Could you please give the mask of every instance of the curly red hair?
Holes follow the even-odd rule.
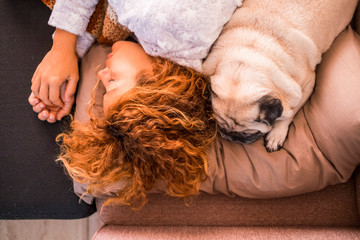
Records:
[[[152,75],[141,74],[138,78],[136,87],[125,94],[114,104],[110,108],[105,117],[101,118],[91,116],[90,123],[84,124],[77,121],[72,121],[70,131],[59,135],[57,141],[61,143],[61,153],[59,157],[71,177],[79,182],[88,184],[87,192],[96,196],[111,195],[106,203],[115,202],[129,205],[133,208],[140,208],[147,202],[147,195],[157,182],[165,183],[167,195],[187,198],[199,192],[200,183],[207,178],[207,150],[214,139],[216,134],[216,123],[212,115],[211,105],[209,101],[208,83],[205,77],[192,69],[183,67],[161,58],[154,58],[154,66]]]

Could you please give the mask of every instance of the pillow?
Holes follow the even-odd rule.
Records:
[[[349,27],[336,38],[329,50],[324,55],[321,63],[317,69],[316,84],[313,95],[295,117],[290,127],[288,137],[283,148],[279,151],[271,153],[265,151],[263,139],[249,145],[243,145],[218,138],[209,153],[209,179],[203,183],[201,189],[206,192],[211,193],[221,192],[228,195],[237,195],[252,198],[266,198],[290,196],[319,190],[327,186],[347,181],[360,161],[360,36]]]
[[[74,115],[74,119],[84,123],[88,122],[90,118],[88,114],[88,104],[91,98],[91,93],[93,88],[97,82],[97,78],[96,74],[97,70],[105,69],[105,61],[108,55],[111,51],[111,46],[105,45],[94,45],[87,54],[83,57],[81,61],[80,76],[77,93],[76,100],[76,106]],[[105,87],[100,83],[94,97],[95,99],[94,112],[98,114],[102,114],[102,102],[103,98],[102,97],[105,92]],[[86,193],[87,184],[81,184],[74,180],[74,191],[78,196],[82,196],[85,191]],[[94,198],[91,194],[87,194],[83,196],[82,200],[91,205],[94,199]]]

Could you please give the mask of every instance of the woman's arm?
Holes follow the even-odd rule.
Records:
[[[29,98],[29,103],[33,106],[33,110],[39,113],[38,118],[50,122],[54,122],[62,119],[65,115],[69,114],[74,101],[74,95],[79,77],[78,68],[78,58],[75,53],[78,36],[84,35],[90,18],[95,9],[98,0],[78,1],[71,1],[57,0],[49,20],[49,25],[56,27],[53,40],[53,45],[51,49],[45,56],[42,61],[38,66],[33,76],[31,88],[32,92]]]
[[[74,99],[74,95],[79,77],[78,68],[78,59],[75,53],[75,50],[77,35],[68,32],[60,29],[56,29],[51,50],[47,53],[42,61],[38,66],[33,76],[32,81],[31,92],[43,103],[38,106],[34,106],[32,101],[28,100],[34,107],[34,112],[40,112],[46,108],[48,109],[48,112],[41,113],[44,115],[39,115],[39,119],[53,122],[59,120],[70,112]],[[66,84],[65,90],[62,95],[60,89],[63,84]]]

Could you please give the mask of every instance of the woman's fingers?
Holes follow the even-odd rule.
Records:
[[[65,116],[69,114],[72,108],[72,106],[74,102],[75,97],[74,94],[76,90],[76,87],[77,81],[75,78],[75,89],[74,86],[70,86],[68,85],[74,83],[70,80],[68,83],[64,83],[62,84],[60,89],[61,93],[61,98],[64,99],[64,104],[62,108],[58,111],[57,116],[57,120],[59,120],[59,121]],[[71,92],[74,91],[74,93]],[[67,96],[65,95],[68,94]]]
[[[58,120],[56,118],[57,112],[58,111],[54,111],[50,110],[48,119],[46,120],[50,123],[54,123]]]
[[[48,81],[43,81],[43,83],[39,86],[38,90],[37,84],[33,83],[33,86],[31,87],[33,94],[34,92],[34,97],[36,97],[43,102],[48,106],[59,107],[63,107],[64,104],[61,98],[60,93],[60,87],[62,83],[61,80],[57,79],[52,79]],[[75,87],[75,92],[76,90],[76,85]],[[37,82],[38,80],[34,81]],[[33,91],[38,91],[36,92]]]
[[[65,89],[62,88],[62,91],[64,91],[64,101],[68,102],[72,101],[73,98],[77,88],[77,84],[79,79],[79,75],[78,74],[74,74],[69,77],[68,81],[65,85]],[[63,85],[60,87],[64,87]]]
[[[50,82],[49,89],[49,100],[52,104],[53,105],[57,107],[63,107],[64,104],[60,96],[60,86],[62,85],[62,81],[58,79],[54,79],[54,80]]]
[[[65,116],[69,114],[72,108],[72,106],[74,102],[74,95],[73,97],[68,100],[70,101],[65,101],[64,106],[58,111],[57,116],[56,116],[59,121]]]
[[[28,99],[29,104],[33,106],[39,103],[40,101],[35,95],[32,91]]]
[[[35,105],[33,105],[33,111],[37,113],[39,113],[45,109],[46,107],[46,105],[42,102],[39,103]]]
[[[59,107],[49,107],[44,104],[40,99],[36,97],[34,93],[32,92],[29,97],[28,99],[29,103],[33,106],[33,111],[37,113],[38,113],[38,118],[43,121],[47,121],[50,123],[54,123],[58,120],[56,118],[57,114],[60,109]]]
[[[49,111],[46,109],[45,109],[38,114],[38,119],[42,121],[46,121],[49,117]]]
[[[34,95],[38,97],[39,96],[39,92],[40,84],[41,83],[39,77],[38,70],[37,68],[32,78],[31,83],[32,81],[31,90],[34,94]]]

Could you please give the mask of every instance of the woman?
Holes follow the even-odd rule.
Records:
[[[179,66],[161,58],[153,58],[146,54],[139,44],[131,42],[118,42],[113,45],[112,50],[106,61],[106,67],[97,74],[105,88],[105,93],[103,97],[103,112],[93,114],[90,108],[90,121],[83,123],[76,121],[71,122],[71,131],[60,135],[58,139],[61,144],[62,153],[59,158],[63,163],[74,180],[88,185],[87,192],[97,196],[111,195],[118,203],[129,204],[133,207],[141,207],[146,201],[148,192],[159,182],[165,183],[167,193],[174,196],[188,197],[198,193],[200,184],[207,176],[207,166],[206,153],[216,134],[216,126],[208,99],[207,83],[205,78],[194,70]]]

